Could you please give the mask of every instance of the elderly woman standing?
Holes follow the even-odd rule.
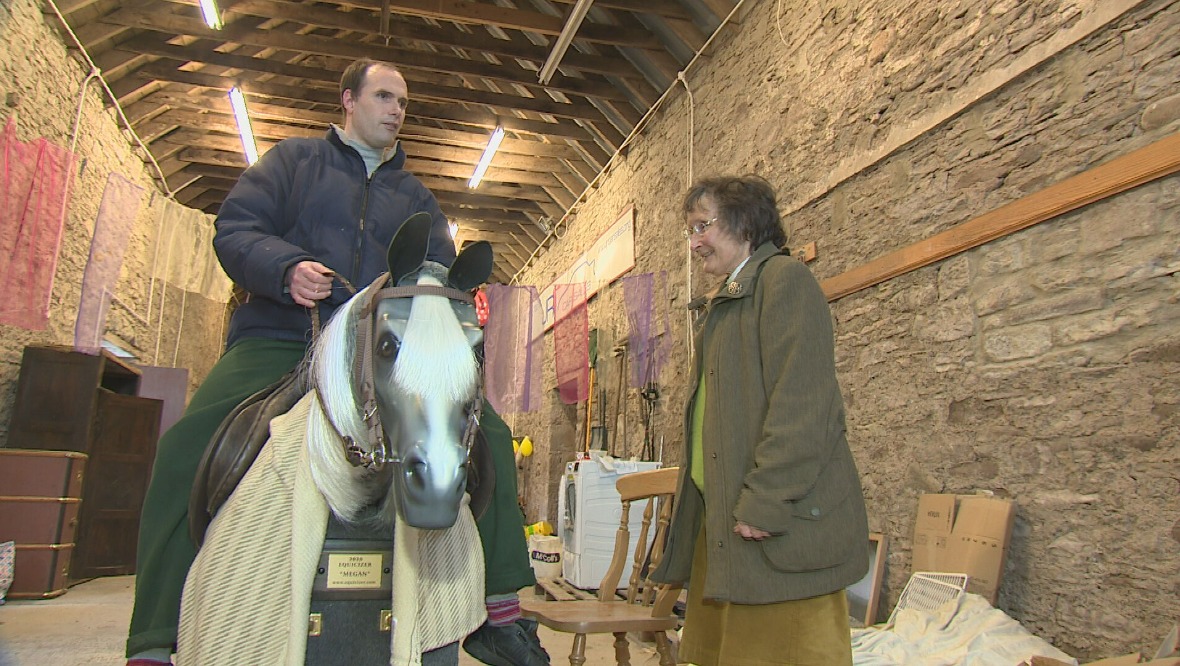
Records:
[[[772,187],[760,177],[718,177],[699,181],[687,192],[683,208],[691,247],[706,273],[728,277],[706,300],[696,322],[694,372],[697,383],[685,413],[685,462],[666,554],[654,577],[667,582],[688,582],[689,593],[680,660],[701,666],[782,664],[826,666],[851,663],[850,628],[844,588],[860,579],[868,569],[866,513],[857,470],[845,437],[845,413],[835,370],[832,321],[826,298],[808,268],[779,248],[787,242]]]

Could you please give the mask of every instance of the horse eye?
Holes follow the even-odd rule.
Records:
[[[375,351],[381,357],[387,359],[391,359],[396,356],[399,348],[399,344],[397,338],[391,334],[387,334],[381,336],[377,343]]]
[[[473,351],[478,363],[482,364],[485,360],[485,351],[484,344],[485,343],[481,342],[473,347]]]

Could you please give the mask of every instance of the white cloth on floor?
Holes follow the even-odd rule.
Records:
[[[1069,664],[1077,664],[1076,660],[1031,633],[1002,611],[993,607],[981,596],[968,593],[934,611],[904,609],[898,612],[893,625],[852,630],[854,666],[1013,666],[1034,656],[1050,657]]]

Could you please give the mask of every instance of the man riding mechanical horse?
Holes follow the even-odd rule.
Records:
[[[312,336],[312,308],[324,322],[352,295],[344,285],[366,286],[386,270],[386,250],[397,229],[412,213],[427,212],[433,220],[427,259],[449,266],[456,256],[444,216],[433,194],[403,167],[407,156],[396,139],[405,117],[408,95],[404,77],[391,65],[362,58],[345,69],[340,84],[345,125],[331,127],[323,139],[284,139],[244,173],[219,209],[214,243],[220,262],[242,295],[231,320],[225,351],[190,402],[183,417],[161,437],[142,515],[138,546],[135,603],[127,645],[128,666],[168,664],[177,639],[181,591],[196,551],[188,526],[189,492],[207,442],[237,404],[283,377],[303,360]],[[485,558],[488,622],[464,641],[464,647],[477,658],[495,666],[531,666],[549,663],[532,621],[521,619],[515,591],[536,582],[527,559],[522,517],[516,504],[515,472],[508,428],[485,402],[482,422],[498,480],[490,506],[478,523]]]

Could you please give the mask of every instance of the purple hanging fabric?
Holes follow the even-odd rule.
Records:
[[[641,388],[647,384],[657,382],[660,371],[668,357],[671,347],[667,306],[667,272],[660,272],[658,286],[654,274],[648,273],[623,278],[624,297],[629,327],[628,342],[630,359],[629,386],[633,388]],[[658,308],[662,321],[656,322]],[[664,307],[656,308],[655,302],[663,303]]]
[[[555,323],[553,329],[555,374],[560,398],[566,404],[573,404],[587,399],[589,392],[589,364],[588,313],[586,303],[586,287],[584,283],[554,285],[554,299]]]
[[[83,281],[81,298],[75,328],[74,348],[78,351],[97,354],[104,333],[110,295],[114,293],[117,284],[126,246],[142,201],[143,188],[118,173],[111,173],[108,178],[98,213]]]
[[[537,288],[529,286],[512,286],[493,284],[486,288],[489,310],[488,321],[484,331],[485,365],[487,398],[499,414],[532,412],[540,408],[543,355],[543,330],[541,309]]]
[[[49,307],[75,157],[73,153],[42,138],[26,143],[16,139],[14,121],[9,117],[4,129],[3,146],[0,155],[0,281],[12,288],[0,304],[0,323],[35,330],[45,330],[48,324]]]

